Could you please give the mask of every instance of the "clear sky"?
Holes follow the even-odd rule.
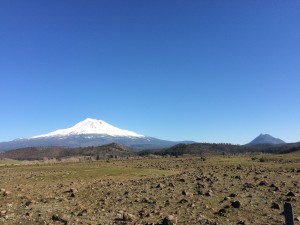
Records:
[[[29,137],[62,128],[67,128],[88,117],[103,120],[120,128],[150,136],[168,140],[192,140],[202,142],[228,142],[242,144],[247,143],[261,133],[268,133],[289,142],[300,141],[300,1],[250,0],[200,0],[182,1],[172,0],[135,0],[87,0],[34,0],[0,0],[0,141],[6,141],[21,137]]]

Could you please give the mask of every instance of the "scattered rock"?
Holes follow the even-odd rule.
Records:
[[[174,187],[176,186],[172,183],[169,183],[169,187]]]
[[[157,188],[163,188],[164,187],[163,184],[159,183],[156,187]]]
[[[81,210],[78,214],[78,216],[83,216],[87,215],[87,209],[85,209]]]
[[[176,225],[177,223],[177,217],[172,215],[169,215],[163,219],[162,224],[163,225]]]
[[[25,206],[29,206],[34,203],[32,202],[34,201],[29,200],[30,201],[25,202]]]
[[[297,196],[294,194],[296,193],[294,193],[290,191],[291,192],[288,192],[286,196],[293,197]]]
[[[277,203],[273,202],[271,206],[271,208],[276,209],[280,209],[280,205]]]
[[[233,201],[231,204],[232,207],[235,208],[240,208],[241,207],[241,203],[238,201]]]
[[[25,216],[29,217],[33,215],[33,213],[31,212],[27,212],[26,211]]]
[[[65,216],[60,216],[56,214],[52,216],[52,220],[54,221],[58,221],[64,223],[66,225],[67,224],[67,220],[63,217]]]
[[[9,191],[4,191],[3,194],[4,197],[6,197],[12,193]]]
[[[193,193],[185,191],[184,189],[182,192],[182,196],[183,195],[191,197],[193,196]]]
[[[123,214],[121,213],[117,213],[115,216],[115,220],[123,220]]]
[[[207,196],[212,196],[213,194],[212,195],[213,191],[211,190],[210,190],[204,194]]]
[[[262,181],[257,185],[262,186],[268,186],[268,183],[266,181]]]
[[[128,213],[123,213],[123,220],[126,221],[132,222],[135,218],[136,217],[132,214]]]
[[[221,216],[225,216],[227,212],[226,211],[223,207],[222,209],[221,209],[216,213]]]
[[[73,193],[77,193],[79,191],[75,188],[70,188],[69,192]]]
[[[178,203],[183,204],[188,202],[189,201],[185,199],[181,199]]]
[[[248,188],[252,188],[255,186],[253,184],[249,183],[246,182],[243,186],[244,190]]]

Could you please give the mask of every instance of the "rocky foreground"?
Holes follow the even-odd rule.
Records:
[[[67,163],[28,165],[5,165],[0,167],[0,224],[126,224],[282,224],[284,220],[283,214],[283,203],[287,201],[292,203],[295,215],[295,224],[300,224],[300,161],[299,156],[243,156],[195,158],[173,158],[131,159],[77,163]]]

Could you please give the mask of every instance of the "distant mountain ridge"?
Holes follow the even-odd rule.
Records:
[[[286,143],[282,140],[278,138],[275,138],[268,134],[261,134],[253,140],[246,145],[253,145],[268,144],[273,145],[284,144]]]
[[[0,158],[6,158],[20,160],[31,160],[54,159],[52,158],[60,159],[74,157],[85,157],[85,156],[102,159],[125,157],[133,157],[148,156],[153,157],[153,155],[162,156],[168,155],[169,156],[180,156],[185,155],[196,156],[219,155],[241,154],[248,153],[280,153],[282,154],[300,152],[300,142],[293,143],[278,145],[243,145],[221,144],[198,143],[188,144],[180,144],[167,148],[137,151],[115,143],[107,144],[109,145],[82,147],[73,148],[63,147],[30,147],[7,151],[0,154]]]
[[[88,118],[67,129],[61,129],[47,134],[39,135],[29,138],[22,138],[7,142],[0,142],[0,151],[4,151],[29,147],[47,147],[51,146],[70,147],[74,148],[79,147],[97,146],[115,143],[129,147],[136,150],[147,149],[154,149],[170,147],[179,143],[194,143],[190,141],[182,141],[177,142],[158,139],[157,138],[149,137],[130,131],[121,129],[113,126],[101,120],[99,120]]]

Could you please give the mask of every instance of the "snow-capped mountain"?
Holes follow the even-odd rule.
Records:
[[[39,135],[32,137],[33,138],[57,137],[75,135],[92,134],[113,136],[114,137],[137,137],[141,138],[146,136],[144,136],[127,130],[123,130],[113,126],[101,120],[91,119],[92,118],[88,118],[78,123],[72,127],[70,128],[58,130],[51,132],[47,134]]]
[[[172,141],[162,140],[155,138],[146,136],[130,131],[121,129],[113,126],[101,120],[99,120],[88,118],[67,129],[62,129],[51,132],[47,134],[39,135],[29,138],[21,138],[6,142],[0,142],[0,151],[4,151],[21,148],[30,147],[58,146],[69,147],[77,147],[98,146],[113,143],[117,143],[137,150],[144,149],[153,149],[170,147],[179,143],[193,143],[190,141],[176,142]]]

